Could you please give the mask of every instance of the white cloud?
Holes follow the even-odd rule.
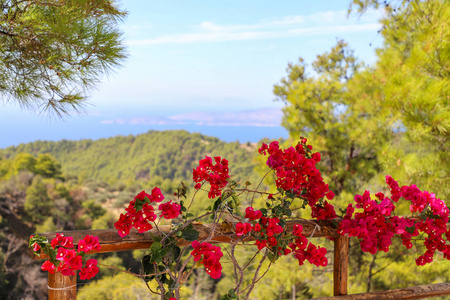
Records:
[[[330,11],[328,12],[322,12],[306,16],[299,15],[289,16],[260,21],[253,24],[236,24],[222,25],[207,21],[200,23],[193,32],[177,34],[171,34],[147,39],[133,40],[128,41],[128,45],[147,45],[158,44],[181,43],[215,42],[234,41],[271,39],[286,38],[293,38],[312,35],[322,35],[335,33],[346,33],[378,30],[380,26],[377,21],[380,16],[379,12],[373,11],[368,12],[363,22],[353,15],[347,19],[347,11],[340,11],[336,12]]]
[[[121,125],[125,124],[140,125],[166,125],[185,124],[196,125],[219,126],[245,126],[268,127],[275,127],[281,125],[282,113],[281,109],[277,108],[268,108],[266,109],[262,109],[249,111],[217,113],[203,112],[194,112],[169,116],[167,117],[152,116],[129,118],[123,118],[104,120],[100,122],[103,124],[117,124]]]

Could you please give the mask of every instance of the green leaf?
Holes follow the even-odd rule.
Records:
[[[158,242],[154,242],[151,246],[150,248],[151,252],[157,252],[162,249],[162,244]]]
[[[150,204],[151,203],[149,199],[147,198],[149,197],[144,197],[144,200],[140,200],[136,199],[135,206],[134,206],[136,210],[137,211],[143,210],[142,209],[143,205],[146,203]]]
[[[48,239],[44,237],[40,236],[37,234],[30,238],[29,245],[30,248],[34,246],[33,245],[34,243],[38,243],[41,247],[44,245],[49,243]]]
[[[410,227],[406,227],[406,231],[411,234],[413,234],[415,230],[415,225],[414,225]]]
[[[174,261],[175,261],[180,257],[181,251],[180,247],[176,246],[177,245],[172,245],[170,248],[170,252],[169,252],[173,262]]]
[[[152,240],[156,242],[160,242],[162,240],[162,236],[155,235],[150,232],[149,233],[149,234]]]
[[[213,208],[214,211],[218,209],[219,206],[222,202],[222,200],[220,196],[214,203]]]
[[[197,239],[198,239],[199,233],[197,230],[195,230],[192,224],[189,224],[183,231],[181,237],[187,241],[191,242]]]
[[[160,254],[162,253],[153,253],[152,256],[152,262],[154,262],[158,263],[162,262],[163,258],[164,257]]]
[[[152,263],[151,262],[151,256],[149,255],[145,255],[142,259],[141,263],[142,265],[143,271],[145,275],[153,274],[154,272],[154,268]],[[155,276],[147,276],[142,279],[147,282],[151,281],[154,277]]]
[[[285,209],[285,213],[289,218],[292,214],[292,213],[291,209]]]

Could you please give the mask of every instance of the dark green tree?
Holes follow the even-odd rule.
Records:
[[[39,223],[43,221],[50,215],[53,208],[53,204],[48,194],[46,186],[42,180],[42,177],[38,175],[33,180],[31,185],[27,188],[26,193],[26,197],[24,205],[25,212],[27,212],[31,217],[33,221]]]
[[[121,33],[117,26],[118,21],[122,20],[126,13],[118,7],[114,1],[104,0],[52,0],[36,1],[0,0],[0,98],[5,102],[17,102],[23,107],[54,112],[59,116],[80,110],[85,99],[87,90],[95,86],[103,74],[107,73],[114,67],[118,66],[125,57],[124,47],[121,42]]]

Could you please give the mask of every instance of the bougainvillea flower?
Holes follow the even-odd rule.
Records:
[[[177,217],[181,212],[181,207],[179,204],[175,203],[171,203],[172,201],[171,199],[168,203],[160,204],[158,208],[160,211],[161,209],[161,213],[160,217],[162,217],[166,219],[173,219]]]
[[[56,269],[55,265],[51,262],[49,261],[51,260],[49,260],[45,261],[42,265],[41,268],[43,271],[47,271],[53,274],[54,274]]]

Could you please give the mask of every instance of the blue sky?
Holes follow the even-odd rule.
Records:
[[[375,48],[381,45],[382,40],[378,33],[380,12],[371,11],[359,18],[356,13],[347,18],[348,1],[232,1],[169,1],[125,0],[120,5],[130,13],[121,26],[129,57],[120,68],[103,80],[96,91],[91,91],[87,107],[87,114],[69,117],[64,120],[56,120],[32,111],[21,110],[17,105],[1,104],[0,123],[1,132],[0,147],[5,147],[35,140],[52,140],[90,138],[94,139],[122,134],[135,134],[153,129],[185,129],[217,136],[225,140],[256,141],[266,135],[271,138],[286,137],[287,133],[280,125],[282,103],[273,101],[272,87],[286,74],[285,70],[288,62],[296,62],[301,56],[309,63],[313,61],[315,56],[329,50],[339,38],[348,41],[358,57],[367,63],[375,63]]]

